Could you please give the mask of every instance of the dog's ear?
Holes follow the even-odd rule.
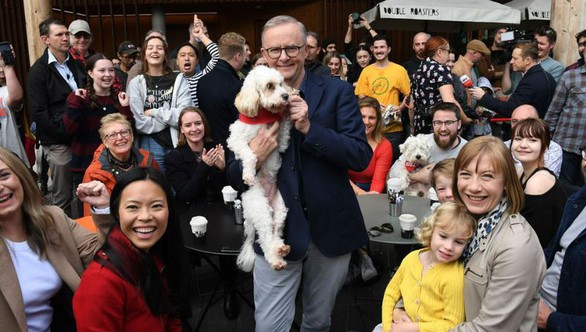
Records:
[[[235,100],[235,105],[239,112],[244,115],[250,117],[256,117],[260,106],[260,96],[256,89],[249,87],[243,86],[243,87],[236,97]]]
[[[407,143],[404,143],[399,145],[399,149],[400,153],[404,153],[405,148],[406,144]]]

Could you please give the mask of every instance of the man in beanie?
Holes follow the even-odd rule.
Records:
[[[86,21],[82,20],[74,20],[69,26],[68,30],[70,34],[70,43],[71,47],[69,52],[73,59],[81,62],[85,68],[86,60],[92,55],[96,52],[90,49],[92,41],[92,34],[89,25]]]

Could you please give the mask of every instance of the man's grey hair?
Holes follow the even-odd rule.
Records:
[[[276,26],[284,24],[292,23],[297,24],[303,37],[306,38],[307,31],[303,23],[299,22],[298,20],[291,16],[285,15],[280,15],[272,18],[267,21],[264,26],[262,32],[261,39],[264,44],[264,35],[267,30]]]

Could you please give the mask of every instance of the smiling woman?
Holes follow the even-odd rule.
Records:
[[[539,301],[539,288],[545,272],[545,262],[543,253],[536,234],[519,211],[523,204],[523,193],[517,176],[512,157],[501,140],[492,136],[483,136],[470,141],[461,150],[455,162],[454,171],[454,198],[457,203],[463,203],[471,214],[478,220],[474,236],[463,254],[465,264],[464,285],[466,322],[456,327],[453,331],[537,331],[536,319]]]
[[[172,189],[162,174],[152,169],[136,168],[122,176],[112,192],[110,199],[110,207],[113,215],[117,222],[112,228],[105,243],[85,272],[73,300],[73,308],[78,331],[182,331],[180,318],[189,309],[188,290],[190,275],[184,247],[175,213]]]
[[[112,88],[115,80],[115,74],[112,62],[102,54],[98,53],[87,59],[86,69],[88,76],[88,82],[85,88],[73,91],[67,98],[67,109],[60,123],[64,130],[72,139],[71,146],[72,153],[71,168],[74,178],[74,188],[81,182],[84,172],[90,164],[95,151],[102,142],[98,133],[101,118],[111,113],[121,113],[132,119],[132,114],[130,110],[128,96],[123,92],[118,93]],[[81,207],[79,204],[71,209],[74,217],[81,217]]]

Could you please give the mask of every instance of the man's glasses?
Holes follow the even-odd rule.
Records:
[[[117,132],[115,132],[105,135],[105,138],[109,141],[114,141],[118,138],[119,134],[122,138],[126,138],[130,137],[131,131],[128,129]]]
[[[373,237],[377,237],[381,235],[381,233],[391,233],[395,230],[394,229],[391,223],[383,223],[382,225],[378,226],[371,227],[368,231],[368,234]]]
[[[275,47],[277,48],[273,48],[265,49],[266,52],[271,59],[278,59],[281,55],[284,50],[286,54],[289,58],[294,58],[298,56],[301,48],[305,47],[305,44],[304,44],[300,46],[289,46],[281,48]]]
[[[445,125],[446,127],[450,127],[457,123],[459,121],[457,120],[448,120],[446,121],[432,121],[433,126],[436,127],[440,128]]]

